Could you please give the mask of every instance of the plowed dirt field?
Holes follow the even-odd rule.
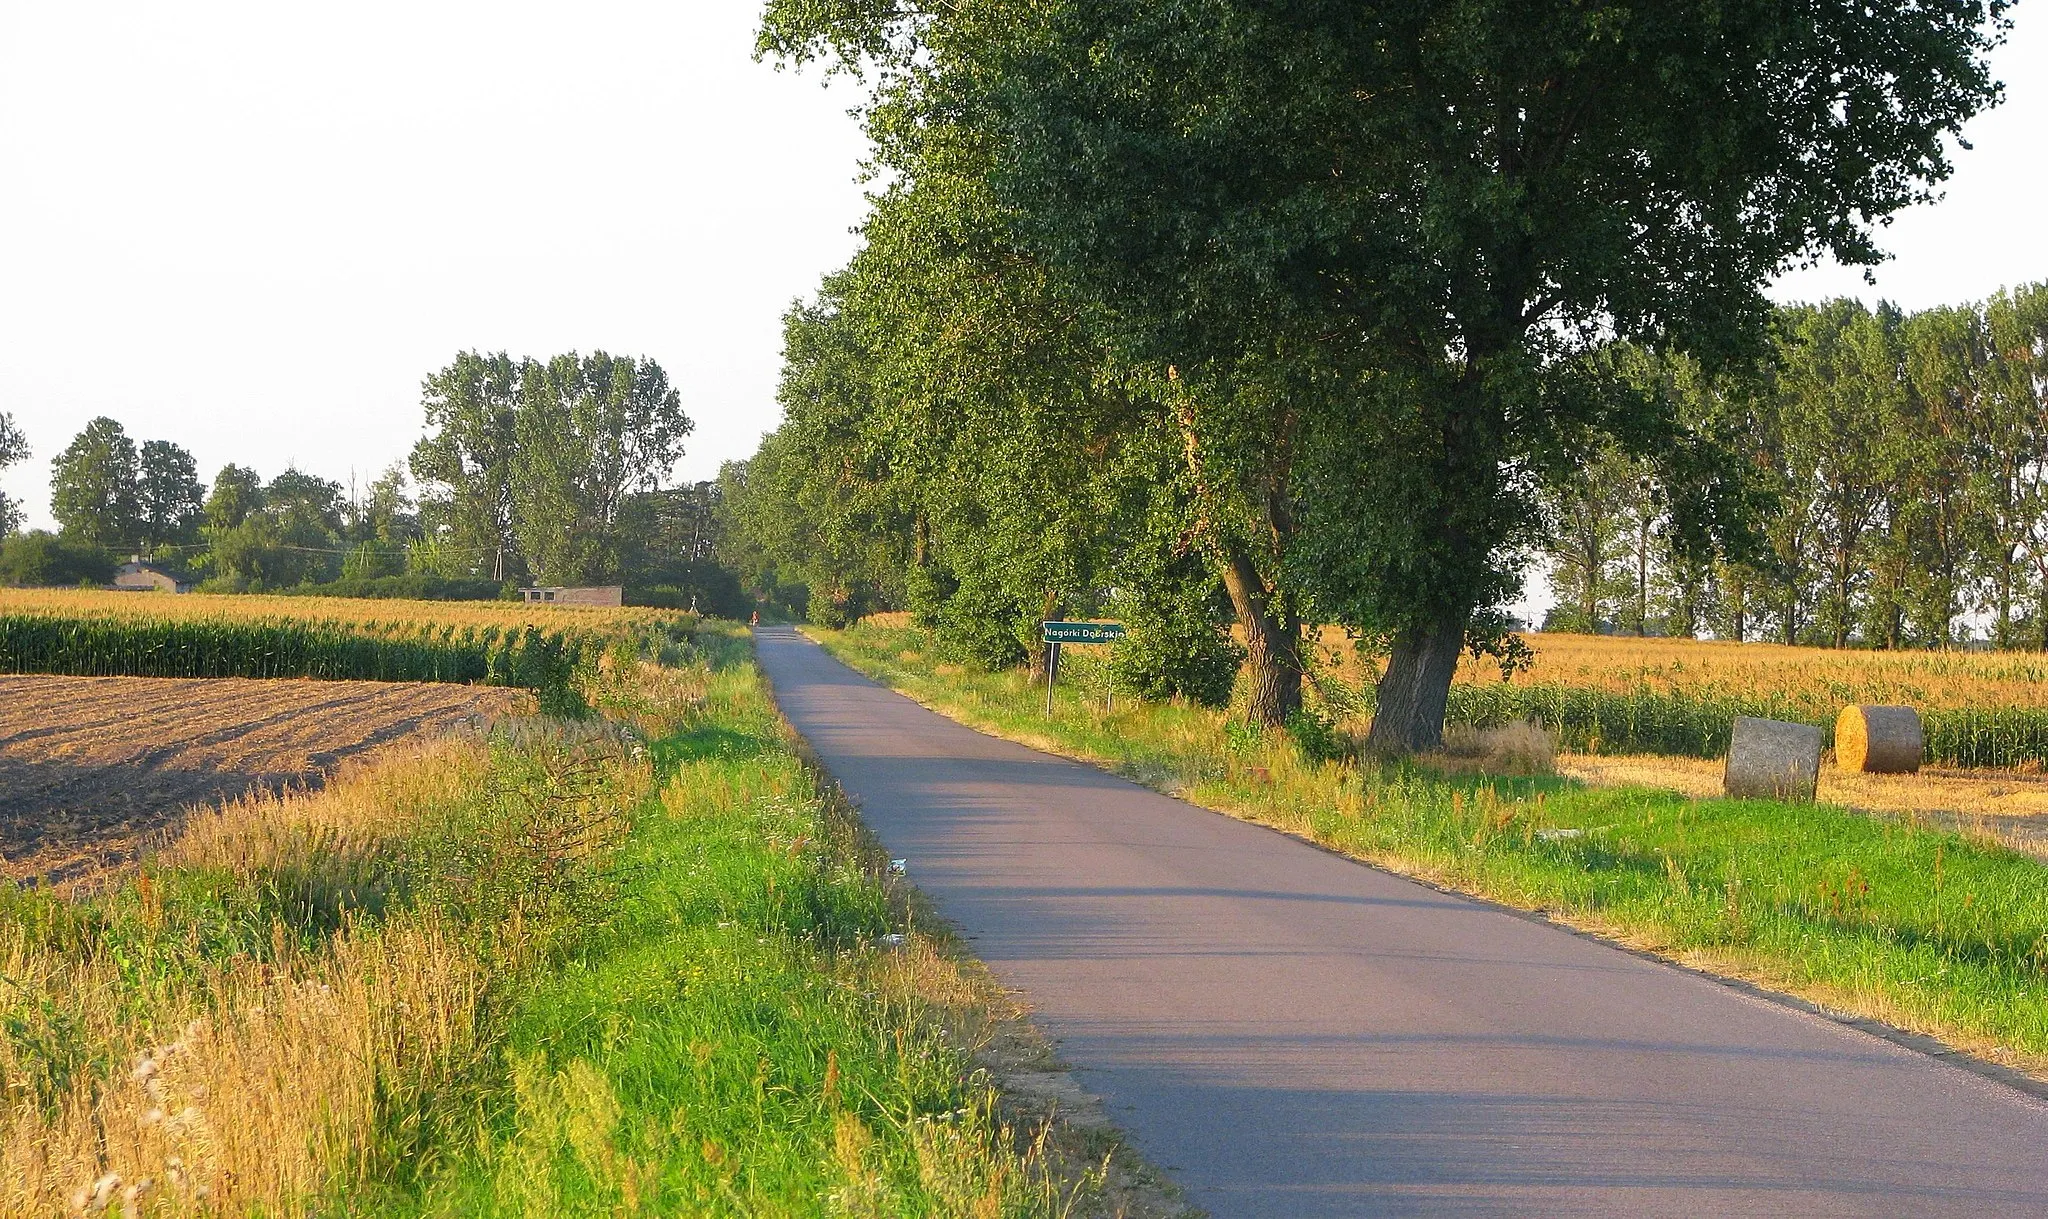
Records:
[[[446,684],[217,679],[96,678],[0,676],[0,872],[12,879],[62,882],[131,860],[190,804],[238,796],[254,788],[317,784],[339,764],[416,734],[448,731],[513,711],[530,700],[522,691]]]

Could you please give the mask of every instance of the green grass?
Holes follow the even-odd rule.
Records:
[[[1088,662],[1073,666],[1048,721],[1041,692],[1016,672],[984,673],[939,663],[922,631],[864,628],[812,632],[839,658],[965,723],[1087,760],[1201,804],[1281,828],[1366,860],[1578,924],[1719,972],[1738,975],[2042,1071],[2048,1064],[2048,866],[1994,845],[1832,808],[1761,801],[1695,800],[1643,789],[1591,789],[1560,779],[1447,774],[1416,764],[1310,760],[1285,735],[1248,733],[1217,711],[1118,699],[1114,716],[1106,714]]]
[[[511,1090],[484,1125],[478,1149],[427,1189],[420,1210],[445,1215],[771,1214],[840,1211],[904,1214],[1036,1214],[1059,1210],[1061,1190],[1018,1155],[991,1110],[992,1091],[905,982],[900,954],[874,947],[898,917],[870,865],[790,749],[751,665],[730,659],[712,684],[700,720],[654,746],[664,790],[621,850],[616,866],[625,883],[614,915],[577,957],[530,987],[512,1012],[504,1044]]]

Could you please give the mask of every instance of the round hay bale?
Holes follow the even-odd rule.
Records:
[[[1739,716],[1733,722],[1730,747],[1724,771],[1724,791],[1729,797],[1812,801],[1816,789],[1823,738],[1822,730],[1816,726]]]
[[[1838,717],[1835,732],[1835,746],[1838,767],[1843,771],[1880,774],[1915,773],[1921,768],[1924,754],[1924,729],[1918,712],[1909,706],[1853,705],[1844,708]]]

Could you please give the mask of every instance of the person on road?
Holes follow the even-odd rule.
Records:
[[[752,613],[750,623],[751,626],[758,626],[760,621],[758,610],[757,610]]]

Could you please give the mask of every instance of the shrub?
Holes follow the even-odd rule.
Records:
[[[115,564],[113,555],[101,548],[72,541],[46,531],[37,530],[8,537],[0,546],[0,583],[21,586],[62,587],[83,584],[106,584],[112,580]]]

